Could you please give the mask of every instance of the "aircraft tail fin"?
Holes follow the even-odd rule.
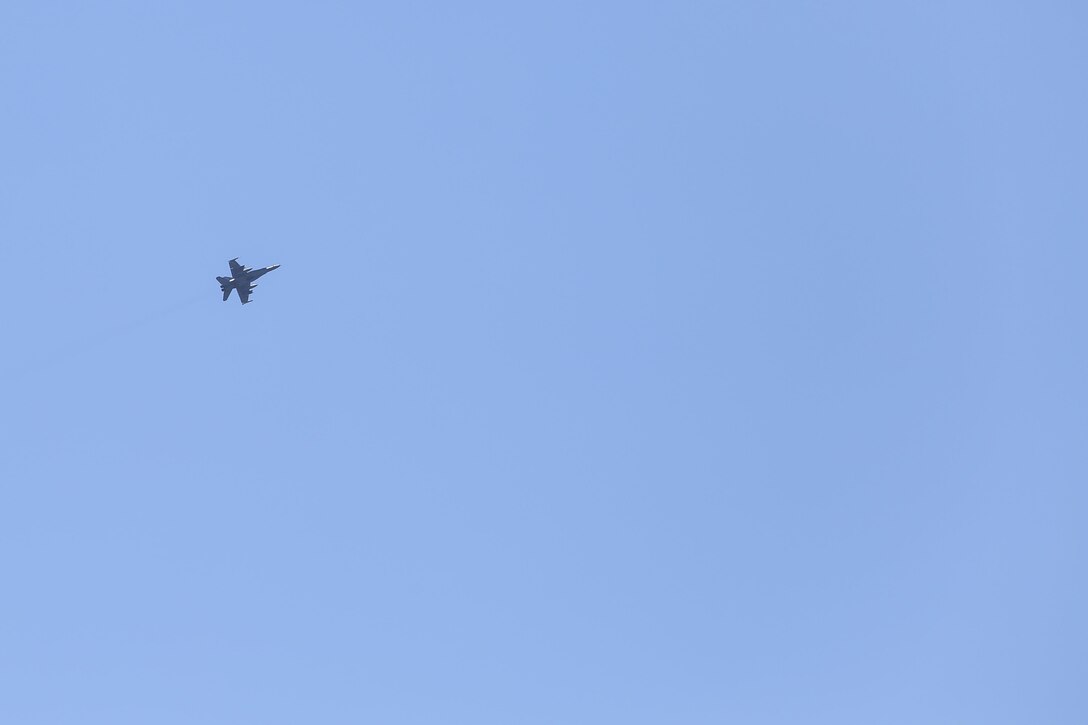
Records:
[[[229,287],[224,287],[223,290],[223,301],[226,301],[229,297],[233,288]]]

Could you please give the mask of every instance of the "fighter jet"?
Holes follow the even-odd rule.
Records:
[[[231,277],[216,277],[223,292],[223,302],[228,299],[232,290],[237,288],[239,299],[243,305],[248,303],[250,294],[257,285],[252,282],[267,273],[279,268],[279,264],[274,265],[254,270],[254,269],[239,265],[236,258],[229,261]]]

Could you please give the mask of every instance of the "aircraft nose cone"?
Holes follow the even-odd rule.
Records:
[[[277,269],[282,265],[278,264],[277,264],[270,266],[269,270],[270,269],[273,270]]]

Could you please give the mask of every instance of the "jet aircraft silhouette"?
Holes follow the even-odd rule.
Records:
[[[223,302],[228,299],[232,290],[236,289],[240,300],[243,305],[248,303],[250,294],[257,285],[252,282],[267,273],[279,268],[279,264],[257,269],[249,268],[239,265],[236,258],[229,261],[231,277],[217,277],[223,292]]]

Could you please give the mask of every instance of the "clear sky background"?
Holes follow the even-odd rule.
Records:
[[[1088,721],[1087,287],[1088,11],[1081,2],[161,2],[8,2],[0,4],[0,371],[0,722],[28,725],[423,723],[1073,724]],[[253,267],[279,263],[246,306],[222,301],[216,280],[231,256]]]

